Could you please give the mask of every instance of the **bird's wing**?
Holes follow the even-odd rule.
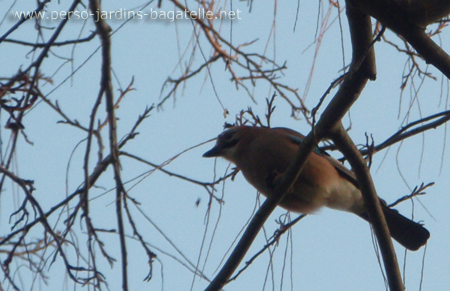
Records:
[[[285,134],[287,135],[291,142],[292,142],[297,145],[300,145],[303,141],[305,137],[305,136],[298,132],[288,128],[280,127],[278,128],[272,128],[275,130],[281,131]],[[327,153],[319,148],[320,147],[316,147],[312,150],[317,154],[318,154],[322,156],[329,156],[328,153]]]
[[[355,174],[341,163],[332,157],[330,156],[324,156],[336,169],[341,176],[342,176],[352,183],[352,184],[359,189],[359,185],[356,178]]]
[[[314,153],[319,155],[326,159],[333,165],[340,175],[344,177],[358,188],[359,186],[355,175],[352,171],[348,169],[341,163],[332,157],[326,152],[322,150],[318,147],[314,147]],[[294,143],[298,145],[304,140],[305,136],[293,130],[288,128],[284,128],[280,127],[281,128],[275,128],[273,129],[282,131],[288,135],[290,140]]]

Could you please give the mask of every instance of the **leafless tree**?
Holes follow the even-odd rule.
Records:
[[[9,209],[10,229],[6,232],[3,221],[0,241],[1,267],[5,279],[0,283],[0,290],[22,290],[17,272],[30,273],[34,280],[52,281],[51,266],[56,262],[64,264],[66,275],[76,284],[94,289],[112,289],[103,273],[101,261],[113,265],[116,257],[120,257],[122,290],[129,290],[130,279],[127,240],[137,240],[147,256],[148,280],[152,278],[153,264],[159,252],[143,235],[144,229],[137,224],[136,216],[140,212],[139,201],[129,194],[122,175],[121,160],[126,158],[182,180],[199,186],[207,191],[211,203],[221,203],[221,198],[215,195],[215,186],[234,177],[233,173],[206,183],[168,170],[165,166],[180,156],[178,155],[161,164],[153,163],[127,150],[127,145],[139,134],[138,129],[154,110],[160,109],[170,100],[175,100],[184,86],[216,66],[225,68],[224,74],[229,77],[236,90],[243,89],[254,100],[260,99],[252,89],[263,82],[270,85],[277,96],[289,104],[293,118],[303,118],[311,124],[311,131],[300,147],[297,156],[277,187],[279,195],[268,198],[255,215],[226,262],[206,290],[221,290],[232,277],[264,223],[298,175],[311,150],[325,138],[334,141],[327,149],[339,150],[355,172],[366,202],[383,258],[385,268],[391,290],[404,290],[395,252],[391,242],[368,168],[371,157],[386,148],[413,136],[445,124],[450,118],[450,111],[437,112],[419,120],[410,122],[383,142],[358,149],[342,125],[341,120],[359,97],[367,82],[376,78],[374,43],[381,41],[391,44],[402,54],[407,55],[410,69],[403,77],[403,88],[418,75],[434,78],[423,69],[423,62],[432,65],[450,79],[450,56],[431,38],[445,31],[447,23],[443,18],[450,14],[449,0],[420,1],[400,0],[349,0],[344,3],[329,1],[328,5],[342,17],[347,17],[351,36],[352,59],[349,67],[343,68],[342,75],[337,80],[325,80],[331,85],[314,108],[307,108],[297,89],[283,81],[280,77],[288,68],[265,55],[251,51],[252,40],[237,44],[230,41],[230,31],[223,31],[217,21],[192,17],[192,42],[179,59],[179,73],[175,73],[163,84],[159,103],[143,109],[134,124],[122,138],[118,137],[116,112],[134,89],[134,79],[115,96],[111,51],[111,36],[116,32],[109,27],[107,19],[97,18],[94,32],[83,32],[72,39],[64,39],[62,34],[71,18],[61,18],[56,27],[48,28],[40,17],[23,17],[16,20],[0,37],[0,45],[11,45],[29,49],[28,55],[34,56],[28,65],[16,68],[16,73],[10,76],[2,76],[0,93],[1,99],[1,112],[8,117],[2,124],[8,132],[8,146],[1,151],[0,181],[1,199],[14,194],[4,186],[8,179],[18,188],[20,200],[15,209]],[[83,169],[84,178],[78,187],[69,189],[67,195],[55,195],[52,206],[43,206],[41,201],[34,196],[35,184],[34,177],[23,177],[13,166],[15,157],[20,149],[17,145],[20,137],[31,143],[27,138],[26,117],[33,110],[40,110],[44,105],[60,116],[62,125],[77,129],[83,136],[79,146],[84,146]],[[54,81],[44,67],[45,62],[59,60],[62,64],[74,62],[69,58],[60,58],[56,50],[62,46],[83,49],[83,45],[99,41],[101,79],[88,119],[81,121],[75,119],[56,101],[48,97],[51,92],[41,87]],[[98,211],[92,204],[92,192],[100,178],[110,180],[113,186],[116,228],[108,229],[92,220],[92,213]],[[221,8],[217,1],[192,1],[187,5],[184,1],[170,0],[177,11],[191,11],[201,8],[219,15]],[[90,0],[88,4],[75,0],[66,9],[67,14],[78,12],[95,13],[102,10],[100,1]],[[28,22],[34,22],[35,34],[26,41],[16,38],[17,32]],[[238,123],[263,123],[249,108],[236,117]],[[405,46],[401,47],[383,34],[387,30],[393,31]],[[295,221],[284,225],[268,243],[273,244]],[[36,4],[33,11],[38,13],[46,10],[51,1],[46,0]],[[266,121],[270,127],[270,117],[274,109],[273,99],[268,98]],[[151,5],[156,9],[167,3],[147,3],[135,11],[141,11]],[[117,244],[120,254],[112,254],[107,244]],[[114,234],[118,239],[105,242],[105,234]],[[438,22],[435,31],[426,31],[427,25]],[[422,192],[429,185],[422,185],[409,198]],[[206,280],[206,275],[194,267],[194,273]],[[249,10],[260,3],[249,1]],[[64,82],[70,79],[77,71],[73,69]],[[204,60],[200,63],[191,61],[199,56]],[[321,108],[327,98],[331,99],[325,109]],[[334,96],[329,96],[333,89],[339,87]],[[317,117],[318,108],[323,109],[323,113]],[[201,48],[199,43],[206,44],[207,50]],[[81,241],[86,241],[86,247],[81,246]],[[229,113],[223,108],[225,116]]]

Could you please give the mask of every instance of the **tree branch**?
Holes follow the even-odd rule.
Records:
[[[380,248],[391,291],[398,290],[404,290],[404,287],[401,276],[396,255],[387,224],[369,170],[361,154],[341,124],[332,131],[332,139],[335,144],[348,160],[357,178],[360,189],[363,195],[364,202]]]
[[[105,21],[101,18],[94,22],[101,42],[102,50],[101,86],[100,91],[103,91],[106,99],[106,111],[108,115],[109,131],[109,142],[115,181],[116,185],[116,212],[121,251],[122,267],[122,290],[128,290],[127,256],[124,225],[123,226],[122,199],[125,199],[123,193],[124,193],[123,184],[121,180],[120,170],[119,153],[116,128],[117,128],[116,121],[112,83],[111,70],[111,42],[110,33],[111,29]],[[102,11],[99,1],[91,0],[89,2],[91,13],[98,13]]]
[[[328,106],[325,110],[317,124],[300,145],[295,158],[285,173],[281,178],[280,182],[275,188],[276,195],[269,196],[257,212],[230,256],[218,274],[206,289],[206,291],[220,290],[227,282],[242,260],[265,221],[297,179],[310,153],[320,140],[326,136],[330,131],[341,119],[346,113],[353,103],[356,101],[369,78],[374,78],[376,70],[374,52],[372,48],[372,38],[370,17],[362,14],[347,5],[347,14],[349,19],[352,38],[353,54],[353,58],[349,74],[346,75],[342,85]]]

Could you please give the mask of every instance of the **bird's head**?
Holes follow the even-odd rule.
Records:
[[[236,150],[242,142],[244,138],[246,130],[250,127],[244,126],[236,126],[238,127],[233,127],[225,131],[218,136],[215,146],[207,152],[203,154],[203,157],[222,157],[230,161],[234,162],[233,156],[235,156]]]

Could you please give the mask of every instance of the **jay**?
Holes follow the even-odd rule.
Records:
[[[294,157],[304,136],[293,130],[285,128],[275,128],[236,126],[225,131],[219,135],[215,146],[204,154],[203,157],[222,157],[235,164],[242,173],[247,181],[266,197],[273,193],[278,177],[284,173]],[[339,162],[322,151],[317,147],[309,156],[300,175],[291,190],[287,193],[279,205],[290,211],[308,214],[313,213],[323,206],[356,214],[365,220],[370,221],[354,174]],[[382,208],[392,237],[409,250],[417,250],[427,242],[430,234],[422,225],[403,216],[395,210],[388,207],[382,200]]]

